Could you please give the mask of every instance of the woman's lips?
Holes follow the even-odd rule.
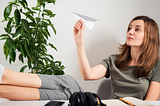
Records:
[[[131,37],[127,37],[128,40],[133,40],[133,38]]]

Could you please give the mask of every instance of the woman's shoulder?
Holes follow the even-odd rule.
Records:
[[[117,55],[115,54],[111,54],[110,57],[114,62],[117,58]]]
[[[157,61],[154,67],[151,71],[149,76],[147,78],[151,81],[156,81],[160,82],[160,76],[159,78],[160,74],[160,60],[157,60]]]
[[[160,60],[157,60],[153,68],[150,72],[150,75],[154,74],[156,71],[160,71]]]
[[[117,57],[116,54],[111,54],[111,55],[104,59],[102,60],[104,60],[107,61],[105,60],[110,61],[115,61]]]
[[[155,66],[153,67],[156,68],[160,67],[160,60],[159,58],[156,62]]]
[[[117,57],[117,55],[115,54],[111,54],[111,55],[104,59],[102,60],[108,63],[114,63]]]
[[[111,55],[105,58],[105,60],[104,58],[102,62],[107,63],[111,63],[115,61],[117,57],[116,54],[111,54]]]
[[[116,54],[112,54],[108,57],[115,59],[117,58],[117,55]]]

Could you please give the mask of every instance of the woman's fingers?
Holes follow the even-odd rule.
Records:
[[[84,23],[81,19],[77,21],[74,26],[73,31],[74,36],[75,35],[80,34],[80,32],[84,32],[85,26],[84,28]]]
[[[82,28],[83,26],[84,28],[84,23],[80,18],[79,22]]]
[[[84,27],[84,23],[81,19],[77,21],[75,25],[76,28],[80,28]]]
[[[79,21],[77,21],[74,27],[79,30],[81,27],[81,22]]]

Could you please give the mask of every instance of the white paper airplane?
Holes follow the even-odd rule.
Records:
[[[77,19],[77,20],[82,19],[80,20],[84,21],[86,27],[87,26],[91,31],[96,21],[98,21],[98,20],[87,16],[83,15],[73,12],[72,12]]]

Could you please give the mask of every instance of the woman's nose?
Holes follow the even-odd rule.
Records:
[[[135,34],[134,33],[134,29],[131,29],[127,32],[131,35]]]

